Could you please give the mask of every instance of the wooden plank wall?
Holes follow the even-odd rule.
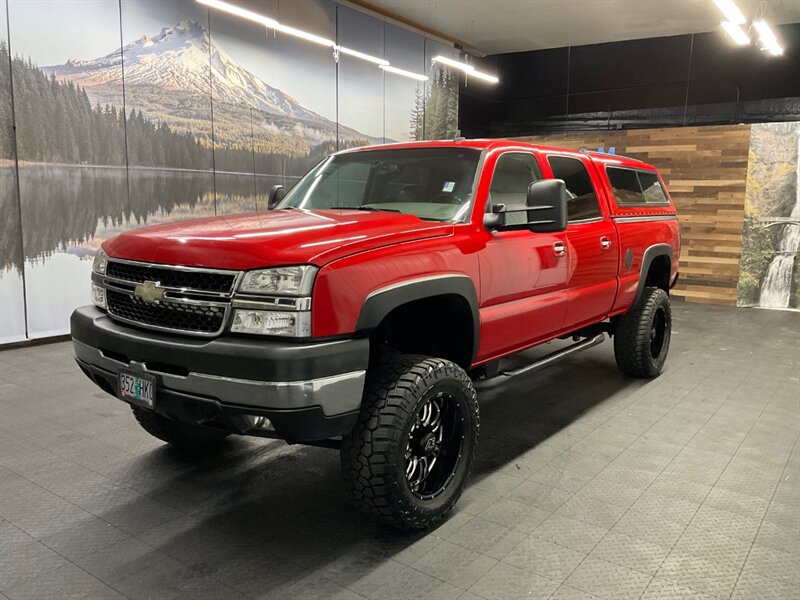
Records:
[[[682,231],[681,280],[672,293],[690,302],[736,305],[736,292],[741,251],[750,131],[750,125],[717,126],[552,134],[544,136],[516,138],[524,141],[573,149],[585,148],[592,150],[614,146],[616,153],[639,159],[654,165],[659,169],[677,206]]]

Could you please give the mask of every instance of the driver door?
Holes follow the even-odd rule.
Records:
[[[535,343],[550,337],[562,329],[565,317],[568,274],[565,233],[535,233],[526,229],[511,231],[485,231],[485,246],[479,251],[481,319],[480,358],[489,359]],[[507,208],[526,206],[528,188],[531,183],[542,178],[536,155],[531,152],[513,151],[501,154],[495,163],[487,206],[489,212],[494,204],[505,204]],[[525,212],[508,214],[508,224],[525,217]]]

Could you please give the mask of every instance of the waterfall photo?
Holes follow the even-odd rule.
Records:
[[[779,309],[800,309],[800,266],[798,256],[800,245],[800,164],[800,123],[782,123],[756,124],[752,125],[745,205],[745,218],[737,305]]]

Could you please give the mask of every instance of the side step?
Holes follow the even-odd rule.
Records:
[[[594,336],[584,339],[576,343],[564,348],[546,355],[530,364],[515,370],[505,371],[501,371],[496,378],[503,376],[508,377],[513,377],[537,371],[547,367],[570,355],[589,349],[603,342],[605,338],[605,333],[600,333]]]

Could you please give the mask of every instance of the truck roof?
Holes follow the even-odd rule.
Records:
[[[483,138],[477,139],[468,139],[458,138],[450,140],[434,140],[414,142],[403,142],[375,145],[344,150],[339,153],[347,153],[359,151],[370,151],[391,149],[414,148],[457,147],[494,150],[506,148],[510,149],[523,147],[548,152],[555,151],[573,153],[577,150],[552,146],[542,145],[516,140]],[[581,152],[595,162],[635,168],[645,168],[651,170],[655,167],[642,161],[621,155],[590,151]]]

